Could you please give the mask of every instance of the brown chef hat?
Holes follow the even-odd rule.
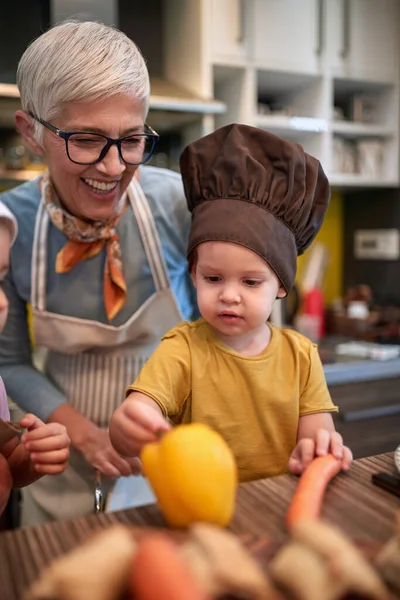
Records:
[[[277,275],[287,293],[294,283],[296,271],[296,257],[304,252],[320,229],[330,196],[328,180],[318,160],[305,153],[301,146],[254,127],[238,124],[232,124],[221,128],[187,146],[180,157],[180,164],[188,207],[192,214],[192,224],[188,248],[188,257],[198,244],[207,241],[227,241],[240,244],[252,250],[265,259]]]

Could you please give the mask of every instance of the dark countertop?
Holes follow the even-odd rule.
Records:
[[[350,362],[338,362],[334,364],[328,364],[324,365],[324,369],[326,380],[329,385],[336,385],[348,383],[352,383],[366,381],[374,381],[389,378],[400,378],[400,358],[383,361],[373,360],[362,360]]]
[[[1,597],[10,600],[20,600],[25,590],[54,559],[82,543],[95,530],[119,523],[131,526],[133,535],[139,535],[142,526],[162,528],[165,524],[157,505],[150,505],[141,508],[113,513],[109,513],[47,523],[36,527],[29,527],[0,534],[0,571]],[[322,517],[339,527],[355,542],[374,544],[380,548],[393,535],[397,513],[400,507],[400,499],[372,484],[371,475],[379,471],[395,473],[393,453],[356,460],[348,473],[338,475],[330,485],[324,498]],[[235,515],[229,527],[262,565],[266,569],[271,543],[280,543],[286,539],[285,515],[297,485],[297,478],[291,475],[282,475],[277,477],[241,484],[238,491]]]
[[[380,379],[400,377],[400,357],[386,360],[376,360],[340,355],[335,353],[335,347],[338,343],[353,341],[342,336],[328,336],[319,343],[319,351],[324,368],[325,375],[328,385],[335,385],[367,381],[375,381]]]

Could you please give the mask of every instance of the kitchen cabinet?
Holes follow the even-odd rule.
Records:
[[[236,121],[257,126],[301,144],[305,150],[320,160],[332,185],[343,188],[362,187],[395,187],[399,185],[399,128],[400,22],[398,0],[301,0],[244,0],[245,44],[237,44],[237,28],[239,3],[232,2],[230,11],[224,0],[214,0],[214,9],[219,6],[219,11],[207,12],[208,0],[202,0],[204,15],[212,14],[213,23],[203,17],[203,40],[207,40],[207,28],[212,24],[215,44],[220,43],[218,52],[208,52],[206,42],[203,55],[206,90],[226,105],[226,110],[213,118],[215,128]]]
[[[247,19],[252,19],[253,60],[265,68],[313,74],[329,73],[334,77],[343,77],[368,81],[384,81],[391,82],[398,79],[400,75],[398,55],[400,10],[398,0],[301,0],[254,0],[254,5],[247,3]]]
[[[356,459],[385,452],[394,451],[400,443],[400,378],[390,378],[372,381],[351,383],[339,385],[334,385],[329,388],[333,401],[339,408],[339,415],[334,415],[335,427],[343,437],[344,443],[350,447]]]
[[[298,72],[317,74],[320,70],[320,61],[322,50],[322,12],[321,0],[268,0],[255,0],[253,16],[254,61],[266,68],[272,68],[284,71],[290,70]]]
[[[399,64],[399,20],[400,14],[398,0],[325,0],[325,14],[326,12],[324,38],[326,42],[326,59],[328,68],[333,77],[342,77],[368,81],[397,81],[400,75]]]
[[[147,61],[152,85],[149,122],[162,136],[164,142],[169,135],[172,143],[159,144],[161,165],[177,168],[179,153],[185,144],[226,124],[239,122],[260,127],[301,144],[305,150],[319,159],[332,185],[348,188],[397,187],[400,183],[399,89],[400,69],[400,3],[396,0],[136,0],[137,16],[132,18],[130,0],[120,0],[118,26],[138,43]],[[0,127],[2,115],[1,84],[0,86]],[[167,162],[172,144],[174,157]]]
[[[212,57],[215,62],[244,63],[247,59],[250,46],[248,33],[249,17],[249,3],[244,0],[212,0],[211,5],[212,54]]]

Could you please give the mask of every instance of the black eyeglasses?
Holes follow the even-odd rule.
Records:
[[[65,141],[67,156],[73,163],[83,165],[93,165],[103,160],[112,145],[116,145],[118,149],[120,159],[126,164],[131,165],[138,165],[146,163],[152,155],[159,136],[151,127],[146,124],[144,133],[137,133],[119,138],[114,139],[99,133],[85,132],[64,132],[42,119],[37,117],[29,111],[29,115],[49,130]]]

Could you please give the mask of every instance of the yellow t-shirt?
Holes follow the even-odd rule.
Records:
[[[331,400],[316,346],[303,336],[291,330],[271,327],[271,339],[269,345],[261,354],[254,357],[242,356],[220,341],[206,321],[200,319],[192,323],[182,323],[166,334],[158,347],[144,366],[136,381],[128,388],[127,393],[134,390],[142,392],[153,399],[174,424],[201,422],[207,424],[220,433],[232,449],[237,462],[240,480],[245,481],[279,474],[286,471],[288,459],[296,444],[299,416],[322,412],[334,412],[338,410]]]

